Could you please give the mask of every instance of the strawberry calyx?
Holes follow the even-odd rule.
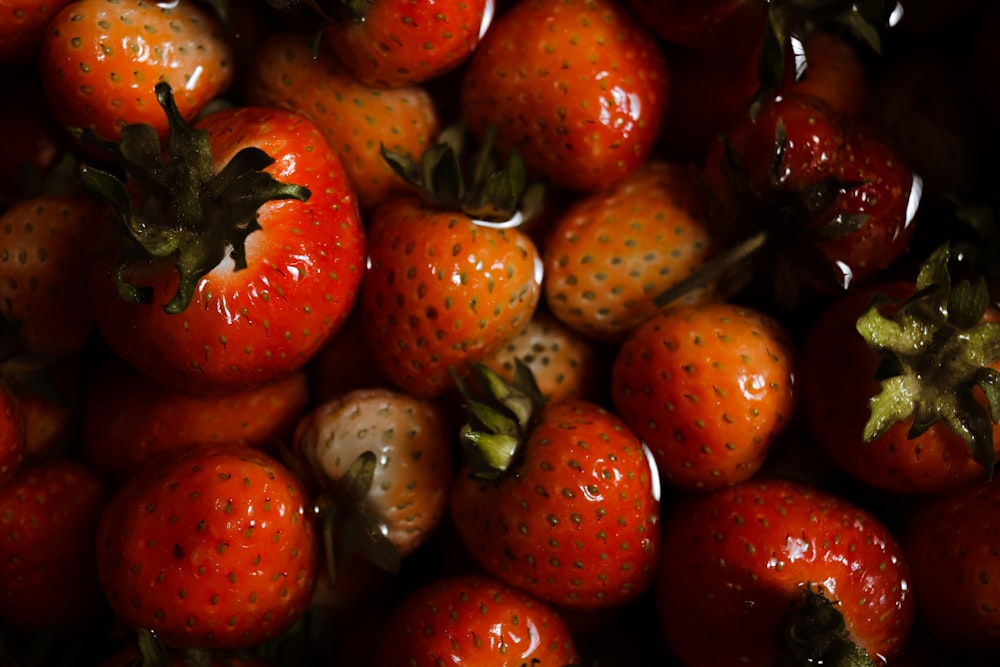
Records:
[[[381,154],[391,168],[429,204],[438,208],[459,211],[477,222],[505,226],[513,226],[530,218],[541,205],[542,187],[539,183],[529,184],[524,160],[515,148],[511,151],[503,165],[499,164],[494,152],[496,127],[491,125],[473,155],[467,156],[465,127],[461,122],[442,130],[437,142],[423,153],[418,162],[409,156],[381,147]]]
[[[864,441],[872,441],[884,433],[892,424],[913,418],[907,437],[916,438],[937,422],[943,422],[966,441],[975,460],[992,476],[994,464],[993,426],[1000,417],[1000,372],[991,367],[1000,357],[1000,323],[982,320],[991,302],[985,279],[952,281],[949,270],[950,245],[944,244],[934,251],[921,266],[912,296],[899,302],[877,294],[855,326],[880,359],[875,379],[880,382],[881,390],[870,402],[871,413],[863,432]],[[889,304],[897,306],[893,315],[883,315],[883,307]],[[985,398],[985,407],[977,398],[977,388]]]
[[[783,655],[775,662],[775,667],[805,667],[815,665],[823,665],[833,667],[875,667],[875,663],[866,650],[850,640],[842,613],[837,608],[837,604],[826,597],[821,588],[808,583],[786,612],[780,638]]]
[[[724,225],[740,229],[750,228],[750,234],[739,237],[695,271],[654,297],[656,307],[664,307],[694,290],[714,283],[721,294],[732,295],[746,288],[752,281],[768,276],[773,300],[780,308],[789,309],[798,301],[803,282],[831,291],[841,291],[844,287],[842,275],[820,248],[821,243],[846,237],[862,227],[871,219],[868,214],[836,211],[838,198],[865,183],[827,176],[813,183],[788,187],[785,159],[790,140],[780,118],[776,124],[773,151],[764,183],[756,187],[728,141],[723,137],[724,155],[720,166],[734,203],[732,209],[716,210]]]
[[[324,475],[318,475],[322,489],[316,496],[317,513],[321,521],[324,549],[331,582],[339,582],[348,570],[354,557],[359,556],[388,573],[397,574],[401,565],[401,555],[396,547],[386,535],[385,526],[366,509],[366,500],[372,488],[377,462],[374,452],[369,450],[362,453],[355,459],[341,478],[333,480]]]
[[[456,384],[465,399],[467,422],[460,427],[459,438],[463,456],[474,479],[495,480],[515,467],[522,445],[546,402],[529,367],[517,358],[513,377],[509,382],[483,363],[472,366],[472,374],[479,384],[479,396],[473,393],[466,384],[456,377]]]
[[[170,130],[165,153],[155,129],[144,123],[125,125],[118,142],[105,141],[89,130],[75,131],[79,137],[106,149],[122,168],[124,179],[86,164],[80,168],[80,179],[85,188],[108,203],[125,234],[117,269],[119,294],[131,303],[151,303],[152,288],[129,283],[123,276],[124,269],[133,262],[172,258],[180,277],[177,291],[163,309],[172,315],[186,310],[201,279],[227,257],[233,259],[235,272],[247,267],[245,243],[248,236],[259,229],[258,208],[270,201],[286,199],[305,201],[312,195],[305,186],[279,182],[263,170],[275,160],[257,147],[242,148],[218,173],[214,170],[208,132],[194,127],[183,119],[174,101],[169,83],[159,82],[155,88],[158,101],[168,118]]]

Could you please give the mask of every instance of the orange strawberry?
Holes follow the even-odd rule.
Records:
[[[655,161],[646,165],[616,184],[578,199],[553,226],[543,245],[546,303],[554,315],[569,326],[596,340],[615,342],[659,311],[652,298],[700,267],[712,252],[708,221],[709,202],[692,169],[684,164]],[[703,301],[709,292],[698,290],[687,295],[687,302]]]
[[[497,147],[502,151],[518,148],[530,170],[554,185],[577,190],[597,190],[631,173],[646,160],[656,141],[668,105],[669,79],[666,60],[657,39],[622,3],[612,0],[518,0],[496,17],[466,66],[460,94],[462,115],[473,134],[482,137],[493,123],[497,128]]]
[[[279,32],[269,36],[258,46],[246,86],[245,95],[251,103],[297,111],[317,124],[341,159],[357,194],[361,208],[368,212],[390,195],[409,189],[381,156],[381,147],[416,158],[420,156],[437,136],[439,125],[434,104],[429,94],[419,86],[381,90],[359,82],[331,54],[322,49],[314,56],[312,43],[306,35],[293,32]]]
[[[142,0],[80,0],[67,5],[49,22],[42,46],[39,69],[52,112],[60,124],[67,128],[89,128],[106,140],[118,140],[123,124],[147,123],[156,129],[162,139],[167,135],[167,121],[157,101],[153,87],[160,81],[166,81],[176,92],[176,103],[185,119],[190,121],[211,100],[227,89],[232,79],[232,50],[218,18],[202,4],[193,0],[159,3]]]
[[[713,489],[750,478],[762,467],[773,439],[787,427],[796,404],[794,347],[785,327],[765,314],[747,308],[725,303],[711,303],[698,306],[676,306],[640,326],[619,349],[612,368],[612,398],[618,414],[654,452],[664,482],[683,489]]]

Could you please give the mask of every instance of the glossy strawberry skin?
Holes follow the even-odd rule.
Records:
[[[124,123],[149,123],[165,138],[168,125],[155,98],[154,85],[165,79],[177,93],[176,102],[184,117],[189,120],[199,113],[207,103],[227,89],[232,79],[232,51],[220,22],[202,4],[188,0],[169,5],[138,0],[84,0],[66,5],[48,24],[39,62],[40,73],[52,111],[58,123],[66,128],[89,128],[105,139],[116,140]]]
[[[575,190],[596,190],[622,178],[645,162],[656,141],[668,105],[669,83],[666,60],[657,41],[623,6],[609,1],[520,0],[498,16],[464,69],[460,96],[462,116],[472,132],[481,137],[492,123],[497,126],[496,146],[504,152],[516,148],[522,155],[528,168],[554,186]]]
[[[840,288],[863,284],[894,263],[904,253],[914,233],[921,195],[921,183],[902,157],[877,132],[861,122],[834,111],[828,104],[813,96],[788,94],[763,106],[754,122],[746,118],[725,132],[725,140],[714,143],[705,159],[705,178],[726,211],[728,234],[741,241],[757,230],[755,226],[768,227],[776,248],[792,247],[783,259],[792,261],[807,248],[820,254],[796,267],[809,287],[832,293]],[[826,180],[841,185],[834,197],[817,211],[808,210],[819,200],[810,190]],[[747,172],[730,179],[726,174],[727,150],[731,151],[738,169]],[[857,228],[837,228],[838,222],[863,215]],[[779,123],[788,139],[784,143],[778,139]],[[829,266],[810,265],[824,257]],[[780,161],[775,165],[776,151],[783,145]]]
[[[493,15],[493,0],[381,0],[365,4],[363,20],[336,20],[324,33],[322,46],[336,54],[355,78],[369,86],[388,89],[417,84],[442,75],[464,63],[477,47]]]
[[[523,665],[558,666],[574,664],[579,660],[570,629],[558,612],[527,594],[481,574],[447,576],[427,583],[410,593],[396,606],[383,627],[371,667],[393,667],[404,664],[413,667],[433,667],[443,664],[460,664],[466,667],[519,667]]]
[[[837,601],[852,640],[863,646],[874,660],[883,655],[888,661],[905,645],[913,621],[914,603],[907,563],[892,533],[873,515],[826,491],[796,482],[758,477],[729,488],[687,498],[674,505],[666,515],[656,590],[661,625],[668,644],[684,664],[693,667],[720,667],[737,664],[758,667],[772,666],[778,654],[777,638],[786,611],[807,584],[820,585],[828,598]]]
[[[515,229],[499,229],[477,224],[463,214],[440,210],[424,204],[418,197],[409,195],[388,199],[375,212],[368,228],[369,261],[359,301],[372,355],[384,375],[399,388],[421,397],[439,396],[453,387],[449,368],[462,376],[469,365],[482,359],[528,324],[541,296],[541,262],[533,242]]]
[[[778,321],[756,310],[720,302],[669,308],[640,326],[618,349],[612,367],[612,398],[617,412],[656,455],[661,476],[666,483],[687,490],[713,489],[748,479],[764,465],[772,441],[786,429],[797,407],[796,350],[789,334]]]
[[[409,186],[393,171],[381,154],[381,147],[417,159],[431,144],[440,129],[434,102],[428,92],[418,85],[380,89],[361,83],[325,49],[314,56],[311,42],[307,35],[291,32],[283,32],[271,35],[256,47],[245,90],[248,102],[264,106],[273,106],[299,112],[308,117],[322,129],[331,146],[340,157],[357,194],[362,209],[367,213],[391,195],[410,192]],[[381,1],[372,7],[382,7]]]
[[[583,609],[607,608],[622,605],[642,593],[652,582],[660,541],[658,484],[641,442],[616,416],[592,403],[570,400],[547,404],[524,443],[520,461],[497,480],[478,480],[461,470],[452,488],[450,511],[462,541],[485,571],[551,604]]]
[[[312,594],[318,560],[317,543],[308,503],[299,480],[279,462],[245,445],[198,445],[154,460],[122,485],[103,513],[97,539],[97,564],[102,587],[112,607],[129,627],[151,629],[167,646],[178,648],[239,648],[252,646],[281,633],[301,616]]]
[[[120,232],[107,220],[94,240],[95,258],[90,267],[89,282],[98,327],[105,341],[119,356],[155,380],[184,391],[201,394],[222,393],[264,384],[304,367],[347,318],[354,305],[364,269],[365,237],[356,198],[341,163],[317,127],[301,115],[284,110],[236,106],[201,118],[196,125],[210,134],[215,169],[223,167],[242,147],[257,146],[276,161],[265,170],[280,181],[307,187],[311,193],[308,201],[286,200],[268,202],[257,210],[260,228],[246,241],[247,268],[235,272],[233,260],[226,258],[200,280],[190,305],[182,313],[170,314],[163,309],[177,291],[177,273],[170,259],[132,263],[124,273],[129,283],[153,287],[152,304],[133,304],[122,299],[114,279]]]
[[[99,584],[94,554],[94,545],[101,516],[111,494],[110,487],[89,467],[73,459],[57,457],[37,464],[23,466],[15,477],[0,489],[0,619],[24,632],[47,628],[73,631],[106,621],[110,616]]]
[[[578,198],[553,222],[543,246],[545,302],[553,314],[569,326],[598,341],[618,344],[630,331],[659,312],[653,297],[701,267],[710,255],[712,246],[708,214],[709,203],[695,172],[683,164],[655,160],[646,164],[616,184]],[[704,300],[711,295],[710,289],[700,289],[687,294],[684,302],[693,303]]]
[[[876,293],[895,299],[904,299],[913,294],[914,284],[905,281],[881,282],[844,296],[830,304],[811,327],[801,346],[802,406],[806,424],[815,442],[838,468],[864,484],[893,493],[914,496],[939,493],[985,477],[985,470],[973,458],[968,444],[944,423],[935,424],[917,437],[908,437],[912,419],[894,424],[870,443],[862,439],[864,427],[871,413],[868,401],[881,390],[875,376],[880,360],[857,331],[856,323]],[[1000,425],[994,425],[993,436],[996,453],[1000,458]],[[995,321],[1000,315],[994,308],[989,308],[988,318]],[[1000,370],[1000,363],[993,363],[993,367]]]
[[[298,422],[293,440],[295,452],[314,474],[335,488],[358,456],[370,451],[375,455],[376,465],[370,490],[361,500],[361,512],[374,520],[403,557],[410,555],[433,534],[446,511],[448,492],[454,473],[453,451],[447,429],[449,423],[439,405],[428,399],[420,399],[398,390],[378,387],[351,391],[318,404]]]

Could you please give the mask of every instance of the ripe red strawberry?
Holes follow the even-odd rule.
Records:
[[[73,459],[57,457],[36,465],[27,465],[9,482],[0,489],[0,619],[20,630],[56,629],[64,631],[93,627],[110,616],[99,585],[94,555],[94,546],[100,518],[111,494],[103,481],[89,468]]]
[[[299,479],[275,459],[244,445],[202,445],[171,453],[152,461],[120,488],[102,515],[97,541],[97,563],[102,587],[113,609],[128,627],[149,629],[171,648],[234,648],[254,646],[285,631],[303,614],[312,594],[318,560],[317,543],[309,502]]]
[[[85,183],[114,201],[114,210],[95,235],[90,287],[98,328],[112,351],[157,381],[192,393],[224,393],[270,382],[305,366],[345,321],[354,304],[364,268],[365,244],[359,209],[341,163],[315,125],[300,114],[271,108],[231,107],[201,118],[193,128],[182,120],[172,104],[169,87],[161,83],[159,101],[171,119],[172,135],[166,160],[147,126],[129,125],[125,138],[126,148],[112,148],[124,164],[126,183],[89,167],[84,172]]]
[[[679,163],[652,161],[613,185],[577,198],[552,225],[543,246],[546,303],[553,314],[569,326],[596,340],[616,343],[659,311],[653,297],[701,267],[711,255],[712,247],[708,217],[709,202],[693,169]],[[711,293],[706,289],[686,294],[686,302],[691,303],[705,300]]]
[[[519,0],[497,16],[464,70],[460,96],[462,116],[474,135],[481,137],[495,124],[498,150],[519,150],[529,170],[551,184],[574,190],[597,190],[623,178],[645,162],[657,140],[662,119],[668,107],[669,79],[667,64],[659,42],[621,3],[609,0]]]
[[[746,119],[726,132],[726,139],[715,144],[705,159],[705,176],[720,203],[720,227],[726,228],[721,241],[734,249],[735,280],[730,294],[745,288],[748,276],[771,281],[765,286],[782,306],[795,303],[802,291],[833,293],[868,281],[901,257],[913,235],[921,192],[921,182],[898,153],[877,132],[852,117],[839,114],[815,97],[789,94],[765,104],[754,122]]]
[[[307,35],[290,32],[270,34],[257,47],[246,85],[245,95],[250,103],[287,109],[301,113],[317,124],[343,162],[363,210],[368,212],[391,195],[410,190],[382,157],[381,147],[416,159],[434,142],[440,128],[434,103],[426,90],[416,85],[383,90],[361,83],[324,48],[314,55],[313,45]],[[381,1],[369,6],[381,9],[386,3]]]
[[[83,248],[104,207],[99,200],[90,195],[40,196],[18,201],[0,215],[0,315],[20,325],[19,335],[23,349],[56,358],[78,352],[86,344],[95,330],[94,318],[86,285],[87,263]]]
[[[232,50],[220,21],[207,7],[193,0],[180,0],[174,3],[157,3],[144,0],[80,0],[68,4],[50,20],[42,46],[39,69],[52,112],[59,124],[66,128],[89,128],[106,140],[116,140],[125,124],[146,123],[154,127],[161,138],[167,137],[168,124],[158,105],[154,87],[159,82],[166,82],[176,91],[178,108],[185,119],[191,120],[212,100],[227,89],[232,79]]]
[[[394,609],[382,629],[371,667],[396,667],[403,664],[418,667],[434,667],[445,664],[460,664],[464,667],[521,667],[531,665],[560,667],[577,663],[579,659],[570,628],[556,610],[517,589],[513,589],[488,576],[475,574],[449,576],[432,581],[409,593]]]
[[[959,660],[954,664],[987,665],[1000,650],[1000,503],[1000,485],[980,482],[967,484],[950,492],[931,497],[906,518],[900,536],[905,556],[911,568],[918,615],[931,638],[939,647]]]
[[[652,28],[656,34],[672,45],[692,51],[702,58],[732,60],[747,59],[755,50],[763,32],[766,15],[766,5],[755,0],[701,0],[697,3],[686,0],[627,0],[627,4],[632,8],[644,23]]]
[[[20,470],[25,456],[26,442],[25,417],[18,400],[12,391],[7,385],[0,383],[0,488],[7,484]]]
[[[457,68],[471,55],[489,26],[493,16],[493,0],[379,0],[375,2],[342,2],[349,9],[324,30],[321,46],[330,50],[342,61],[352,75],[366,85],[381,88],[397,88],[424,82]]]
[[[968,283],[952,283],[948,269],[948,248],[943,246],[925,262],[917,280],[882,283],[845,295],[822,312],[807,334],[801,349],[803,411],[809,432],[835,465],[866,485],[900,494],[933,494],[985,477],[1000,454],[1000,427],[991,418],[997,398],[978,389],[979,382],[990,390],[990,375],[1000,371],[1000,356],[996,351],[1000,315],[983,290],[977,295]]]
[[[772,441],[789,425],[797,402],[795,347],[784,325],[757,310],[717,301],[699,306],[672,306],[637,329],[619,348],[613,363],[611,392],[616,411],[653,452],[663,481],[683,489],[712,489],[749,479],[764,465]]]
[[[452,487],[450,509],[459,536],[475,560],[488,573],[544,601],[561,606],[583,609],[605,609],[620,606],[642,594],[652,582],[660,544],[658,476],[640,440],[620,419],[597,404],[572,399],[544,404],[534,387],[511,386],[482,366],[478,372],[499,404],[497,408],[470,397],[470,422],[461,430],[467,458]]]
[[[200,443],[240,442],[274,455],[278,452],[280,444],[289,440],[299,419],[304,415],[311,402],[306,371],[298,371],[267,384],[210,396],[193,395],[159,383],[114,357],[106,357],[95,363],[90,372],[83,396],[82,417],[82,442],[86,459],[99,472],[121,482],[136,472],[150,459],[165,452]]]
[[[400,559],[410,555],[432,535],[445,512],[454,466],[448,421],[437,404],[393,389],[374,388],[355,390],[319,404],[300,420],[294,434],[293,447],[297,462],[323,491],[324,512],[334,539],[333,568],[338,576],[346,570],[354,551],[383,568],[393,571],[398,569]]]
[[[685,497],[670,508],[666,518],[656,588],[661,624],[668,646],[687,667],[771,667],[777,664],[867,664],[863,662],[834,662],[831,653],[811,653],[812,648],[850,650],[843,642],[851,641],[870,656],[872,665],[891,660],[905,645],[913,620],[913,600],[906,561],[891,532],[869,512],[825,491],[801,483],[774,479],[756,478],[725,489]]]
[[[375,210],[368,228],[368,264],[359,300],[368,349],[382,373],[397,387],[419,397],[438,397],[453,388],[453,375],[461,376],[527,325],[540,299],[542,263],[532,239],[517,226],[525,217],[524,199],[530,191],[519,155],[513,153],[502,166],[495,161],[489,137],[470,158],[463,152],[465,138],[460,125],[443,132],[438,143],[423,154],[419,163],[389,151],[382,152],[393,168],[413,186],[415,193],[389,198]]]
[[[546,310],[537,309],[525,328],[515,336],[508,339],[504,345],[482,362],[507,381],[513,381],[518,363],[523,363],[532,373],[542,395],[553,401],[572,398],[598,402],[604,394],[605,359],[600,348],[592,341],[563,323]]]

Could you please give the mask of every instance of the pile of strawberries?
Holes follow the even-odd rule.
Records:
[[[183,665],[800,667],[993,665],[1000,652],[1000,487],[993,476],[1000,445],[1000,242],[998,42],[1000,10],[989,0],[172,0],[12,0],[0,9],[0,291],[0,661],[13,667]]]

